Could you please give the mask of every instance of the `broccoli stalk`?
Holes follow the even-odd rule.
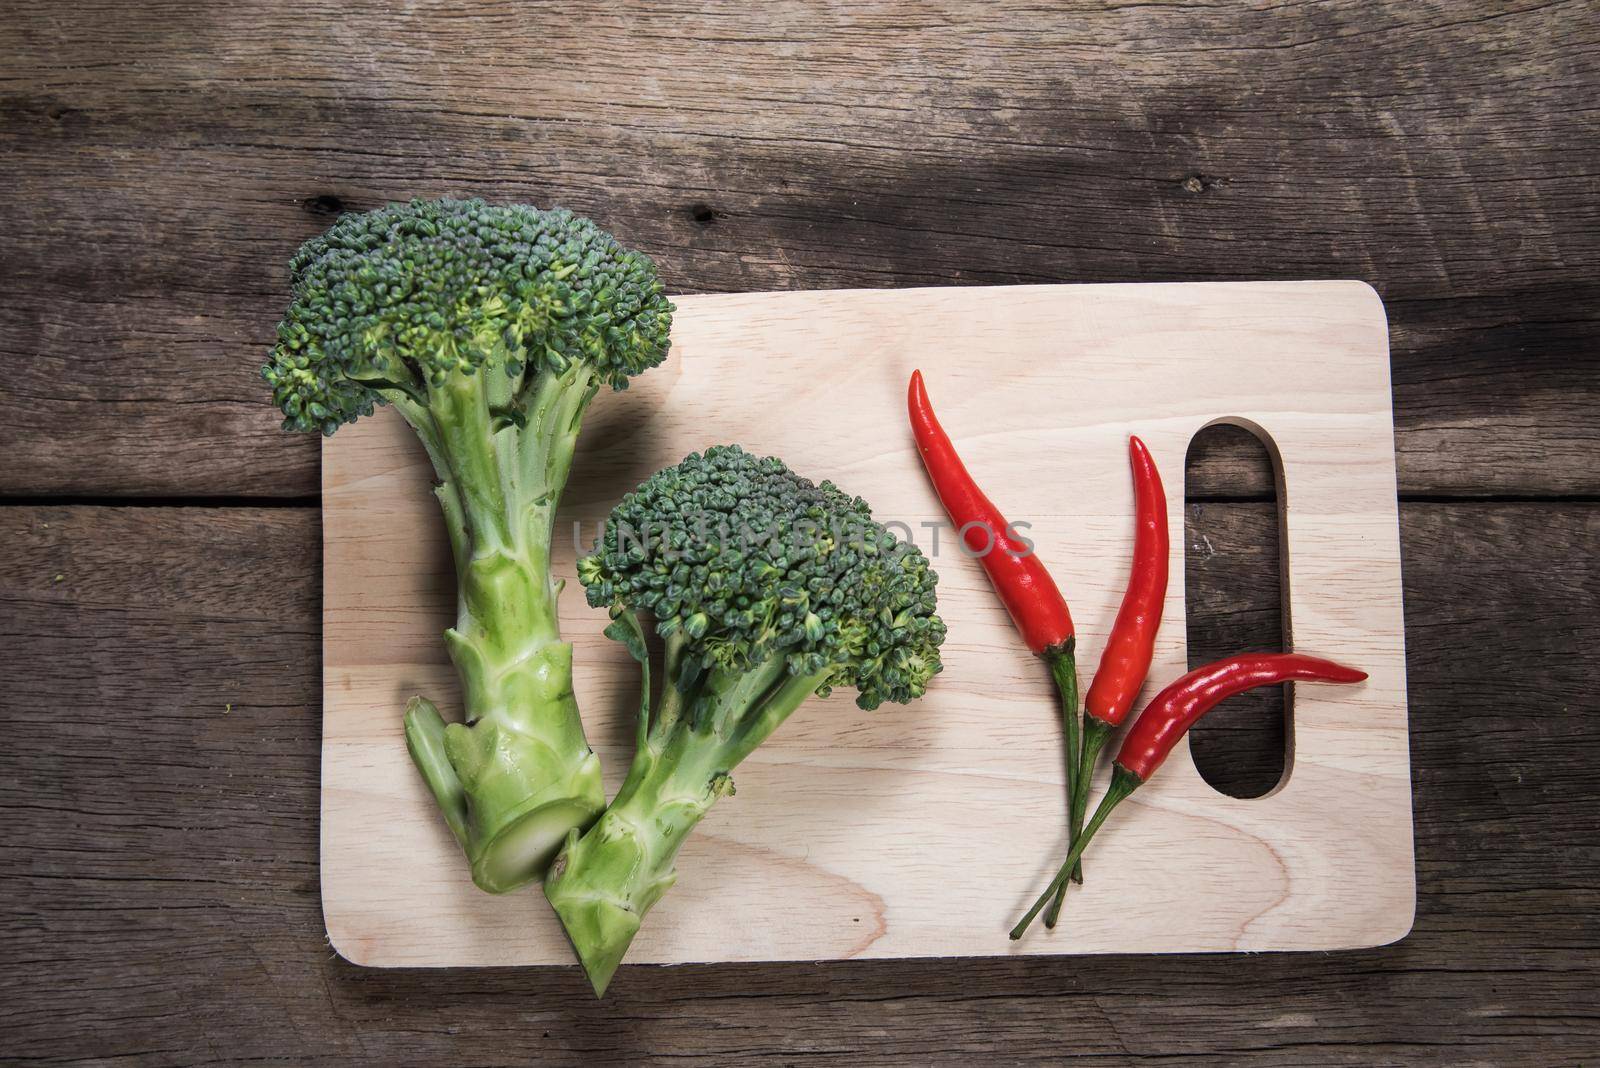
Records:
[[[432,462],[458,581],[458,616],[444,640],[460,680],[465,723],[446,724],[433,703],[416,696],[404,714],[408,748],[484,890],[502,893],[540,877],[570,830],[588,826],[605,806],[598,761],[585,739],[572,690],[572,647],[561,640],[556,603],[563,584],[549,572],[554,521],[585,411],[603,384],[625,389],[630,376],[659,363],[668,350],[671,310],[649,258],[623,248],[594,224],[564,211],[440,199],[342,217],[328,232],[304,245],[290,264],[293,297],[265,374],[290,430],[332,432],[383,403],[391,404],[416,432]]]
[[[866,502],[796,476],[776,459],[754,457],[736,446],[718,446],[654,475],[613,510],[596,552],[580,561],[579,574],[591,605],[608,607],[614,619],[606,634],[624,643],[645,668],[635,755],[626,780],[604,816],[584,835],[574,830],[546,877],[545,892],[561,919],[597,994],[603,993],[646,914],[676,879],[674,860],[685,838],[718,798],[733,793],[732,770],[806,700],[837,685],[855,686],[862,709],[917,698],[941,667],[938,651],[946,629],[936,614],[936,578],[923,554],[873,521]],[[641,613],[652,617],[665,643],[663,692],[653,708]]]

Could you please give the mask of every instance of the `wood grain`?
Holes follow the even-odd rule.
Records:
[[[608,503],[686,452],[730,439],[861,494],[941,562],[941,611],[952,623],[944,676],[916,706],[863,717],[843,693],[800,713],[740,769],[737,802],[720,805],[684,847],[677,883],[632,945],[630,960],[668,962],[1194,950],[1347,948],[1392,942],[1409,930],[1414,898],[1393,457],[1384,312],[1366,285],[1336,283],[1010,287],[705,296],[681,300],[669,361],[593,411],[590,444],[566,494],[554,566],[570,577],[578,525],[591,536]],[[1373,676],[1359,690],[1297,689],[1292,774],[1271,798],[1240,802],[1206,787],[1183,751],[1134,800],[1095,855],[1103,874],[1078,893],[1072,933],[1009,941],[1005,919],[976,920],[998,901],[1020,914],[1053,869],[1062,837],[1062,760],[1046,726],[1054,702],[1047,675],[1021,646],[975,562],[937,548],[926,527],[942,518],[903,423],[880,414],[901,411],[908,371],[920,365],[956,443],[1071,592],[1084,664],[1094,665],[1121,593],[1131,518],[1126,435],[1139,433],[1168,472],[1182,472],[1190,439],[1203,426],[1228,417],[1265,429],[1287,484],[1287,606],[1296,647],[1358,663]],[[333,946],[353,962],[387,967],[567,962],[571,948],[536,896],[487,897],[475,890],[405,751],[398,711],[413,692],[456,707],[454,682],[438,638],[454,613],[451,573],[426,458],[402,420],[387,412],[342,430],[325,444],[323,905]],[[570,597],[561,611],[588,733],[614,788],[629,757],[638,670],[602,633],[607,617]],[[1183,671],[1183,580],[1173,578],[1152,687]],[[789,900],[782,925],[771,922],[773,896]],[[973,361],[1013,373],[974,375]],[[1357,862],[1366,872],[1358,884],[1342,873]]]
[[[1056,1063],[1064,1053],[1116,1062],[1153,1054],[1181,1063],[1226,1060],[1343,1064],[1578,1063],[1592,1053],[1600,959],[1590,919],[1600,907],[1595,846],[1600,839],[1600,728],[1587,653],[1600,636],[1600,510],[1593,506],[1448,503],[1402,506],[1419,890],[1416,929],[1396,947],[1339,954],[1190,955],[624,968],[612,997],[597,1005],[576,968],[440,971],[356,969],[334,956],[323,938],[317,891],[318,727],[319,518],[313,509],[0,508],[0,630],[8,652],[0,694],[0,802],[8,827],[0,842],[1,1058],[202,1066],[271,1058],[302,1064],[601,1062],[719,1064],[768,1058],[826,1063]],[[1265,505],[1206,504],[1195,521],[1224,559],[1271,521]],[[1273,603],[1277,593],[1257,585],[1205,610],[1208,629]],[[1518,545],[1518,567],[1504,566],[1506,545]]]
[[[1084,281],[1361,277],[1380,289],[1393,319],[1399,484],[1408,494],[1592,495],[1600,491],[1596,450],[1600,167],[1592,101],[1600,32],[1581,0],[1496,5],[1341,2],[1190,7],[1166,4],[949,4],[613,6],[289,3],[119,5],[16,0],[0,24],[0,233],[0,356],[7,368],[0,401],[1,492],[12,495],[314,497],[315,442],[282,436],[255,374],[284,303],[287,256],[342,210],[446,192],[564,204],[592,215],[656,257],[675,292]],[[1249,467],[1222,458],[1201,473],[1219,492],[1239,485]]]

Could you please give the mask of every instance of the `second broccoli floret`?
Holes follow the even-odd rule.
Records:
[[[597,993],[603,992],[645,915],[675,879],[674,859],[682,842],[718,797],[732,792],[731,771],[809,697],[837,686],[855,687],[862,709],[918,698],[941,667],[938,651],[946,630],[936,613],[935,576],[922,552],[876,524],[865,501],[799,477],[776,458],[758,458],[735,446],[720,445],[654,475],[614,508],[596,552],[579,562],[590,605],[609,608],[614,620],[607,632],[647,665],[641,614],[649,617],[665,641],[664,686],[652,710],[647,668],[634,761],[616,798],[598,823],[584,835],[573,834],[546,878],[546,892],[575,946]]]

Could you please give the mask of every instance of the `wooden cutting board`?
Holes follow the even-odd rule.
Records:
[[[958,553],[946,527],[937,554],[947,667],[921,702],[862,713],[844,693],[806,705],[736,772],[738,794],[719,803],[681,852],[678,883],[649,916],[627,959],[633,963],[1070,953],[1338,949],[1390,943],[1410,930],[1415,897],[1392,415],[1385,315],[1375,292],[1355,282],[1063,286],[775,293],[680,298],[669,361],[591,406],[566,500],[555,566],[571,577],[577,532],[587,542],[613,501],[653,471],[707,445],[733,441],[868,498],[879,519],[906,522],[926,551],[941,515],[905,425],[905,381],[917,366],[965,460],[1012,520],[1025,520],[1079,620],[1080,663],[1093,670],[1127,578],[1132,523],[1126,435],[1144,437],[1179,502],[1188,441],[1210,422],[1236,421],[1258,430],[1280,458],[1286,505],[1286,624],[1296,650],[1333,656],[1371,672],[1362,687],[1299,686],[1294,694],[1291,768],[1278,791],[1253,801],[1220,796],[1198,776],[1185,745],[1106,827],[1061,927],[1011,943],[1006,932],[1047,880],[1064,848],[1062,764],[1055,697],[1043,666],[1023,649],[975,562]],[[572,953],[538,889],[498,898],[480,893],[405,752],[400,710],[419,691],[453,714],[457,687],[439,636],[453,618],[453,578],[426,457],[400,419],[389,410],[341,430],[324,445],[324,707],[321,888],[330,943],[351,962],[378,967],[572,963]],[[636,664],[600,633],[606,621],[573,582],[562,601],[562,628],[576,647],[578,700],[613,792],[627,765],[637,691]],[[1147,696],[1185,667],[1182,507],[1173,506],[1169,602]]]

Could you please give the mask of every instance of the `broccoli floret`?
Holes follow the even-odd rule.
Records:
[[[264,373],[289,430],[329,433],[384,404],[392,404],[417,433],[433,463],[458,578],[458,620],[444,636],[461,681],[465,723],[446,725],[433,704],[419,697],[406,708],[407,745],[484,889],[500,893],[539,877],[570,829],[589,825],[605,805],[598,764],[584,737],[571,687],[571,647],[560,639],[555,602],[562,586],[549,572],[552,526],[586,408],[602,385],[625,389],[629,377],[661,362],[668,350],[672,309],[650,260],[570,211],[445,199],[409,202],[340,218],[325,234],[306,243],[291,261],[292,300]]]
[[[551,867],[545,886],[598,994],[603,992],[645,915],[675,879],[674,859],[685,837],[718,797],[732,792],[731,771],[806,699],[836,686],[854,687],[862,709],[918,698],[941,667],[939,651],[946,629],[936,613],[936,577],[923,553],[873,521],[868,504],[827,482],[817,485],[793,473],[779,459],[756,457],[736,446],[718,446],[652,476],[613,510],[595,552],[578,563],[590,605],[608,608],[615,622],[606,630],[646,666],[635,759],[617,797],[598,823],[581,837],[575,831]],[[665,641],[664,686],[652,712],[642,616]]]

